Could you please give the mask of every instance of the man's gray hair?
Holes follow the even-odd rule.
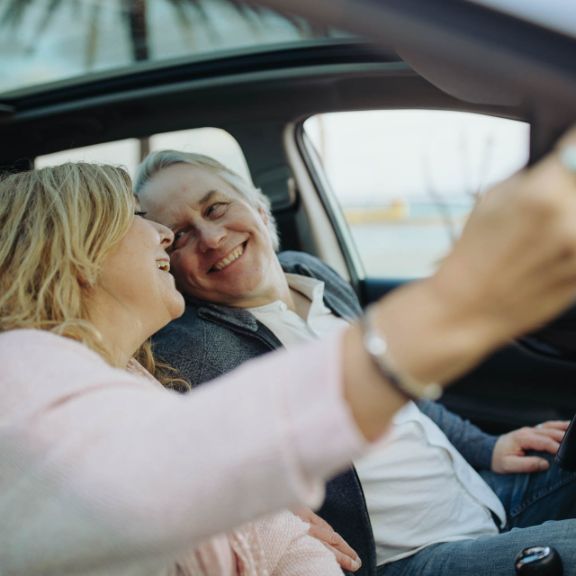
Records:
[[[150,153],[138,167],[134,181],[134,194],[139,195],[148,182],[161,171],[177,164],[185,164],[195,168],[206,170],[217,175],[228,184],[254,208],[262,208],[268,216],[268,228],[273,247],[276,252],[279,248],[279,237],[276,222],[271,212],[270,202],[260,189],[256,188],[235,172],[211,157],[196,153],[184,152],[173,150],[162,150]]]

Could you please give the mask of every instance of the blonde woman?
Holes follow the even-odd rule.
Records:
[[[173,240],[170,230],[140,219],[127,175],[121,169],[78,164],[13,176],[3,183],[3,231],[12,230],[12,237],[0,247],[5,270],[14,267],[14,276],[3,276],[3,328],[8,330],[0,344],[20,343],[31,352],[18,360],[33,363],[37,378],[42,378],[44,368],[50,371],[48,356],[61,357],[63,366],[43,381],[32,379],[14,395],[17,409],[7,411],[21,423],[29,419],[31,437],[36,440],[25,447],[41,451],[30,463],[26,474],[16,473],[13,488],[2,483],[3,496],[28,493],[27,483],[35,481],[38,468],[44,481],[31,494],[43,504],[54,504],[44,492],[58,489],[50,472],[60,471],[68,482],[66,499],[56,505],[70,526],[64,526],[62,517],[55,508],[43,518],[44,526],[28,526],[25,508],[0,496],[5,512],[18,515],[27,528],[1,540],[14,546],[8,558],[19,548],[22,558],[42,547],[62,546],[60,564],[50,565],[51,552],[32,566],[26,563],[25,574],[74,572],[75,553],[86,554],[77,535],[63,548],[84,512],[78,491],[90,490],[88,505],[116,495],[107,489],[107,475],[117,476],[118,482],[129,481],[141,459],[153,457],[146,432],[152,432],[167,451],[176,449],[160,420],[143,434],[135,463],[120,444],[131,434],[122,428],[132,425],[142,430],[141,418],[130,414],[131,395],[135,393],[133,409],[138,410],[140,388],[149,393],[159,387],[148,372],[131,357],[141,343],[141,335],[152,332],[181,312],[183,298],[175,291],[165,250]],[[308,525],[287,511],[232,531],[228,536],[216,537],[172,561],[148,558],[143,564],[153,573],[217,576],[276,574],[342,575],[333,555],[317,541],[307,535]],[[106,400],[114,383],[123,390],[126,404],[100,409],[102,420],[90,423],[88,431],[77,419],[90,418]],[[123,437],[118,446],[108,436],[109,450],[100,445],[103,439],[91,437],[99,426],[112,433],[125,406],[129,409],[116,433]],[[100,359],[79,348],[75,340],[98,352],[110,367],[117,366],[146,379],[142,384],[103,368]],[[142,512],[142,522],[166,522],[162,516],[153,512],[156,496],[152,490]],[[86,558],[103,553],[97,549],[105,528],[89,521],[83,528],[89,528],[94,540],[88,544],[95,549]],[[137,526],[116,525],[112,514],[109,520],[111,531],[128,530],[113,547],[136,536]],[[84,468],[95,464],[85,461],[104,448],[99,464],[108,470],[94,470],[84,479]],[[154,363],[146,348],[140,348],[139,354],[152,371]],[[0,565],[2,574],[20,571],[9,563]],[[51,335],[25,330],[17,333],[13,328],[43,328]],[[168,477],[157,489],[170,491],[171,481]],[[57,544],[51,534],[55,528],[65,540]],[[57,445],[52,437],[60,434],[70,437]],[[9,393],[13,380],[2,381],[4,391]],[[138,492],[138,486],[127,485],[121,489]],[[108,575],[110,569],[104,563],[98,570]],[[130,323],[138,325],[138,330],[125,329]],[[144,530],[155,532],[161,528],[153,525]],[[141,553],[144,560],[150,554],[143,549]],[[146,477],[137,484],[147,487]],[[34,529],[44,532],[34,538]],[[127,555],[127,548],[117,553]]]
[[[162,388],[134,358],[142,356],[142,344],[155,331],[182,312],[184,302],[174,287],[165,250],[173,240],[170,230],[141,218],[124,171],[107,166],[69,165],[7,176],[0,183],[0,557],[1,575],[144,575],[187,574],[203,560],[196,551],[206,539],[231,530],[255,517],[300,504],[319,505],[324,480],[361,453],[384,432],[392,415],[412,396],[431,391],[430,381],[446,382],[464,372],[502,343],[556,314],[573,299],[576,282],[576,242],[572,224],[576,219],[576,184],[570,166],[556,153],[528,172],[504,184],[481,204],[456,248],[433,278],[399,291],[372,309],[367,327],[353,326],[336,338],[251,362],[207,388],[182,396]],[[227,541],[226,562],[218,574],[246,568]],[[386,340],[390,351],[385,356],[371,345]],[[540,233],[538,245],[525,250],[534,229]],[[251,573],[265,574],[268,568],[253,566]],[[214,563],[199,567],[208,573]]]

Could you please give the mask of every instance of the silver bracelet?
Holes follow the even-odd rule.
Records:
[[[442,396],[443,389],[438,383],[421,383],[399,369],[390,354],[387,342],[382,334],[377,331],[374,321],[375,307],[370,305],[366,310],[362,320],[363,340],[364,347],[370,358],[382,376],[399,392],[406,398],[412,400],[424,399],[435,400]]]

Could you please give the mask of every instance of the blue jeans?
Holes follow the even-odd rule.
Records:
[[[515,574],[514,561],[517,554],[523,549],[530,546],[546,545],[555,547],[562,558],[565,576],[576,576],[576,473],[563,471],[553,463],[548,470],[540,473],[499,475],[491,472],[483,472],[482,476],[500,498],[506,510],[508,518],[507,524],[498,535],[467,540],[432,545],[410,557],[378,567],[377,576],[506,576]]]

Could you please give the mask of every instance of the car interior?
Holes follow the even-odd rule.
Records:
[[[457,201],[443,202],[433,189],[446,186],[440,176],[428,174],[428,189],[418,191],[427,200],[419,204],[389,194],[380,202],[354,196],[354,184],[339,185],[339,178],[369,180],[360,187],[384,188],[387,169],[392,172],[397,152],[404,154],[402,168],[407,174],[421,162],[418,145],[431,134],[442,133],[448,120],[442,115],[425,136],[399,124],[378,151],[371,135],[337,130],[347,117],[360,124],[360,114],[374,114],[367,121],[383,132],[404,113],[437,113],[494,119],[520,127],[526,145],[516,156],[530,163],[542,156],[576,117],[576,37],[538,20],[497,9],[490,3],[444,0],[317,0],[313,2],[268,0],[255,4],[229,3],[226,15],[271,23],[271,17],[293,31],[298,41],[261,42],[198,55],[184,55],[44,82],[4,88],[0,80],[0,166],[5,170],[21,170],[86,147],[129,140],[136,141],[139,155],[146,154],[154,135],[211,128],[222,130],[236,141],[253,182],[270,198],[284,250],[303,250],[317,255],[349,279],[364,306],[399,286],[430,273],[449,245],[450,235],[441,231],[442,243],[419,270],[406,269],[414,243],[426,250],[432,224],[442,227],[451,217],[461,227],[483,185],[470,184],[462,212]],[[506,346],[449,389],[440,401],[452,410],[494,434],[551,419],[571,419],[576,412],[576,306],[548,326]],[[362,163],[368,155],[383,166],[381,183]],[[454,149],[464,145],[457,127],[452,144],[446,144],[446,166]],[[362,233],[374,255],[372,264],[363,256]],[[382,244],[370,231],[377,227],[387,228]],[[389,252],[398,257],[397,267],[382,264]],[[495,145],[496,156],[504,156],[513,141],[504,140],[502,151]],[[416,217],[416,208],[437,211]],[[471,171],[486,171],[479,159]],[[342,140],[349,146],[334,152]],[[432,138],[428,146],[442,146]]]

